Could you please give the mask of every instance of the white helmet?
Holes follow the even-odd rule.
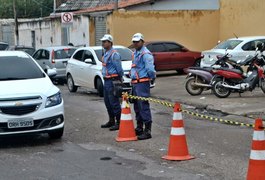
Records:
[[[133,35],[132,40],[133,41],[138,41],[143,40],[144,42],[144,37],[141,33],[137,33]]]
[[[110,34],[106,34],[99,40],[103,41],[107,41],[105,40],[112,42],[113,42],[113,38]]]

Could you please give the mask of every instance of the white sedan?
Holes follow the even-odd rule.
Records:
[[[102,64],[100,60],[102,59],[103,50],[101,46],[94,46],[92,47],[86,47],[80,48],[75,51],[71,58],[68,62],[66,69],[67,82],[68,88],[70,92],[76,92],[79,87],[92,88],[97,89],[100,96],[103,96],[103,82],[102,69]],[[130,89],[130,83],[129,72],[131,68],[132,60],[132,51],[126,47],[120,46],[114,46],[114,49],[120,53],[122,61],[122,65],[124,72],[124,84],[128,90]]]
[[[60,90],[55,86],[52,83],[48,75],[51,77],[56,75],[56,71],[53,69],[48,69],[46,75],[44,72],[34,59],[26,53],[21,51],[4,51],[0,53],[0,136],[9,135],[31,133],[48,133],[51,138],[61,138],[64,131],[64,105]]]
[[[210,67],[217,60],[218,56],[222,56],[223,55],[227,52],[231,55],[231,59],[235,61],[240,60],[245,60],[247,55],[254,55],[257,44],[265,42],[265,36],[252,36],[250,37],[241,37],[229,39],[225,41],[222,42],[212,49],[210,50],[204,51],[202,52],[203,58],[202,58],[200,66],[203,67]]]

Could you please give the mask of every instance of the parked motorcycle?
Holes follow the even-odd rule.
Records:
[[[199,95],[204,91],[211,89],[211,85],[210,82],[214,75],[212,71],[213,69],[222,67],[232,69],[238,69],[238,70],[243,72],[242,68],[235,62],[231,60],[229,60],[230,56],[227,52],[224,56],[219,57],[217,61],[210,67],[209,68],[191,67],[184,70],[188,75],[187,78],[185,85],[186,90],[191,96]]]
[[[212,70],[215,75],[211,83],[213,92],[216,96],[220,98],[224,98],[228,97],[231,93],[232,92],[237,92],[242,93],[246,91],[250,91],[254,90],[257,85],[262,88],[261,89],[265,94],[265,76],[263,67],[265,64],[265,59],[263,54],[262,56],[262,53],[264,49],[264,44],[260,45],[258,45],[255,56],[250,56],[244,61],[239,63],[242,65],[247,66],[248,66],[247,73],[248,74],[244,74],[238,70],[223,68]],[[259,57],[258,50],[261,52],[261,57]]]

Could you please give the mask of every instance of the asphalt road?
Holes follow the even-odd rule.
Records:
[[[167,153],[168,144],[172,118],[172,109],[156,104],[151,104],[153,120],[152,139],[144,141],[139,141],[118,143],[114,140],[118,132],[110,132],[109,130],[100,128],[101,124],[106,122],[107,115],[102,98],[98,97],[96,93],[83,89],[78,90],[77,93],[70,93],[65,86],[60,86],[65,102],[65,109],[66,123],[65,132],[62,140],[50,140],[47,135],[0,138],[0,179],[28,179],[93,179],[165,179],[185,179],[189,180],[198,179],[212,179],[216,180],[227,179],[245,179],[248,165],[252,135],[253,131],[249,128],[233,126],[212,122],[206,120],[200,119],[184,114],[185,128],[190,153],[197,158],[187,161],[167,161],[160,158]],[[170,87],[178,76],[174,75],[169,78],[165,76],[158,77],[157,88],[152,90],[152,94],[164,93],[168,96],[176,94],[175,89],[169,89],[158,82],[168,83]]]

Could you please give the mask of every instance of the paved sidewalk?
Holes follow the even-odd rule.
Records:
[[[238,93],[231,94],[228,98],[221,99],[217,97],[209,91],[204,91],[201,95],[197,96],[193,96],[189,95],[185,89],[185,81],[186,75],[181,75],[183,76],[178,75],[173,71],[169,71],[165,72],[158,72],[157,74],[158,76],[156,82],[156,87],[151,90],[151,96],[169,100],[173,102],[179,102],[188,105],[194,106],[198,108],[207,110],[212,111],[220,111],[225,114],[241,116],[252,115],[255,117],[264,115],[265,105],[265,95],[260,88],[256,88],[256,90],[252,92],[247,92],[243,93],[240,98]]]

